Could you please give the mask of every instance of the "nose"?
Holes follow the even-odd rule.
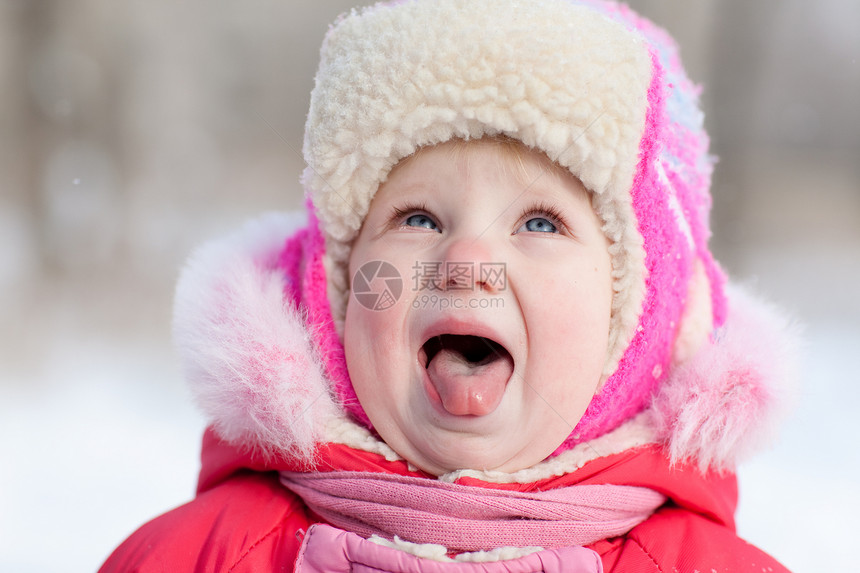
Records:
[[[451,240],[444,250],[441,270],[446,290],[477,290],[494,293],[505,288],[505,263],[499,260],[495,250],[491,248],[486,238],[479,236],[465,236]]]

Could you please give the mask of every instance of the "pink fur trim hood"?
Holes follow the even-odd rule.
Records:
[[[203,246],[192,256],[179,281],[175,303],[174,337],[191,391],[215,431],[227,442],[268,454],[285,454],[309,461],[317,444],[336,441],[390,456],[395,455],[359,424],[355,424],[338,399],[337,385],[349,384],[340,343],[325,298],[325,278],[321,254],[323,241],[313,216],[307,225],[302,215],[271,214],[252,222],[237,233]],[[649,441],[663,443],[672,461],[693,460],[703,469],[728,469],[770,440],[793,392],[797,346],[791,325],[782,314],[739,290],[730,288],[727,320],[706,343],[673,365],[643,413],[627,422],[644,426],[615,450]]]

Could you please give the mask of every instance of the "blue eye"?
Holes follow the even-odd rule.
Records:
[[[536,217],[526,221],[523,227],[526,231],[534,232],[555,233],[559,232],[556,226],[547,219],[542,217]]]
[[[435,221],[428,216],[423,214],[415,214],[408,217],[404,222],[404,226],[425,228],[432,230],[438,230],[438,227]]]

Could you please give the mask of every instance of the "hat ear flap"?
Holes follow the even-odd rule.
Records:
[[[757,300],[737,288],[730,291],[730,310],[724,324],[717,328],[712,336],[694,350],[690,344],[683,351],[692,351],[691,355],[673,367],[655,397],[651,409],[655,429],[664,443],[673,462],[695,460],[701,470],[731,470],[736,463],[772,441],[778,426],[788,411],[797,389],[798,330],[782,312]],[[691,326],[696,321],[690,314]]]
[[[305,323],[306,312],[300,309],[296,297],[302,277],[284,262],[294,254],[299,261],[302,237],[308,234],[301,226],[303,217],[268,215],[252,222],[233,235],[207,244],[195,251],[179,279],[174,306],[173,337],[192,395],[221,439],[265,456],[289,453],[305,461],[312,459],[316,444],[321,441],[326,422],[339,414],[338,407],[329,390],[329,382]],[[284,236],[295,237],[284,248]]]

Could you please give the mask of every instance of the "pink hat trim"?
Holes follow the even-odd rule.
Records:
[[[323,262],[325,243],[312,203],[308,200],[309,225],[288,239],[278,263],[287,279],[285,290],[286,299],[294,302],[297,308],[303,308],[306,315],[305,320],[327,376],[331,382],[333,393],[345,410],[364,426],[372,429],[372,424],[359,402],[349,377],[343,347],[335,327],[328,298],[326,274]]]
[[[726,305],[723,289],[724,277],[707,248],[707,221],[705,217],[694,217],[691,213],[706,213],[709,206],[709,176],[705,174],[690,182],[682,180],[662,160],[663,144],[671,154],[680,153],[692,154],[702,143],[701,138],[670,122],[666,110],[666,91],[674,87],[664,85],[665,76],[657,54],[651,50],[653,73],[648,93],[648,107],[638,163],[631,193],[637,225],[645,249],[646,289],[642,310],[635,333],[616,369],[593,399],[569,437],[553,454],[557,455],[579,443],[593,439],[613,429],[646,407],[655,391],[671,367],[672,352],[686,305],[689,286],[697,257],[704,264],[710,284],[715,327],[725,321]],[[674,213],[669,199],[675,195],[682,213]],[[692,244],[681,228],[680,216],[688,226]],[[666,174],[666,180],[660,180],[657,162]],[[638,18],[638,26],[654,26]],[[669,65],[681,65],[676,60]]]

